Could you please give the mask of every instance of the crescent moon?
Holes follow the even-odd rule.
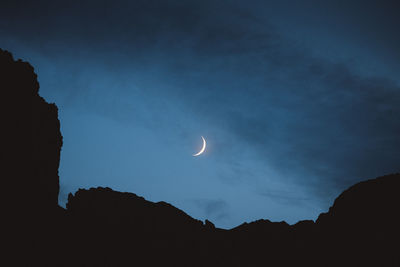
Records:
[[[192,155],[194,156],[195,156],[195,157],[200,155],[205,151],[206,145],[206,141],[202,135],[201,137],[203,141],[203,145],[201,149],[198,153]]]

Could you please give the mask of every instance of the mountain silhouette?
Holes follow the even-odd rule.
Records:
[[[400,266],[400,236],[399,232],[400,174],[392,174],[356,184],[345,191],[337,198],[328,212],[320,215],[316,221],[309,220],[290,225],[284,222],[274,222],[263,220],[242,224],[230,230],[216,228],[212,222],[196,220],[177,208],[165,202],[153,203],[132,193],[117,192],[109,188],[99,188],[82,189],[68,196],[66,210],[58,205],[59,181],[58,171],[62,141],[57,105],[48,103],[38,94],[39,85],[32,66],[20,60],[15,61],[10,53],[0,49],[0,82],[2,93],[2,126],[4,134],[2,176],[3,181],[2,194],[3,247],[2,266]]]

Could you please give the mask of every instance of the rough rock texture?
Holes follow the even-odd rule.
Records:
[[[389,175],[354,185],[340,195],[328,212],[320,215],[317,221],[301,221],[292,226],[286,223],[263,220],[243,224],[230,230],[217,229],[209,220],[204,223],[192,218],[182,211],[165,202],[152,203],[132,193],[115,192],[109,188],[92,188],[88,190],[80,190],[68,198],[67,211],[57,205],[59,186],[58,170],[62,141],[56,106],[45,102],[38,94],[39,85],[32,67],[27,63],[14,60],[10,53],[0,50],[0,76],[2,128],[6,135],[3,146],[2,175],[2,220],[5,231],[1,239],[5,249],[1,258],[1,266],[208,266],[400,266],[399,224],[400,174]]]

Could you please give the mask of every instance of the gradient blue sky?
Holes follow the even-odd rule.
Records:
[[[230,228],[243,222],[263,218],[294,223],[302,219],[316,219],[319,213],[327,210],[337,195],[349,186],[361,180],[400,171],[400,34],[399,4],[394,1],[166,1],[145,0],[120,1],[2,1],[0,12],[0,47],[29,62],[34,66],[40,82],[40,93],[46,100],[57,104],[64,138],[60,169],[60,204],[64,205],[68,193],[81,188],[108,186],[116,190],[133,192],[152,201],[167,201],[198,219],[209,219],[219,227]],[[208,140],[208,146],[204,155],[195,158],[191,156],[201,147],[201,134]]]

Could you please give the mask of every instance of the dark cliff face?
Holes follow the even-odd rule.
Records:
[[[355,185],[344,191],[335,201],[333,205],[328,212],[320,215],[316,222],[317,226],[325,232],[331,233],[329,238],[337,239],[351,236],[358,241],[369,248],[381,249],[383,243],[394,243],[396,239],[400,238],[400,190],[400,174],[383,176],[379,178],[362,182]],[[351,241],[346,243],[351,246]]]
[[[333,205],[328,212],[320,215],[316,221],[316,225],[320,234],[319,238],[320,242],[324,242],[329,251],[334,251],[340,255],[340,259],[347,259],[348,264],[356,265],[362,263],[367,266],[400,266],[400,255],[398,252],[400,248],[400,174],[393,174],[362,182],[355,185],[344,191],[335,201]]]
[[[58,206],[59,180],[58,171],[62,141],[57,106],[47,103],[39,94],[39,85],[33,68],[29,63],[14,60],[11,54],[0,49],[0,68],[2,123],[2,129],[6,134],[3,149],[6,160],[3,171],[3,179],[7,182],[2,194],[6,194],[10,205],[26,207],[27,203],[37,209]]]
[[[33,68],[30,64],[20,60],[15,61],[10,53],[0,49],[1,128],[4,135],[2,147],[2,167],[1,171],[2,185],[1,195],[2,221],[4,232],[1,238],[5,248],[1,261],[3,266],[53,266],[61,255],[56,244],[63,233],[59,231],[62,223],[63,211],[58,205],[59,181],[58,171],[62,141],[57,106],[47,103],[39,94],[39,85]]]
[[[321,214],[316,222],[322,225],[327,224],[335,224],[337,227],[347,225],[348,228],[356,226],[367,227],[373,227],[378,225],[383,221],[389,223],[394,222],[398,223],[400,206],[400,179],[399,175],[388,175],[379,178],[361,182],[344,191],[335,201],[328,213]]]
[[[2,238],[7,248],[6,254],[12,261],[4,266],[261,266],[400,266],[399,237],[400,174],[389,175],[354,185],[340,195],[328,212],[320,215],[317,221],[301,221],[294,225],[266,220],[245,223],[231,230],[218,229],[209,221],[203,223],[165,202],[153,203],[131,193],[116,192],[108,188],[92,188],[88,190],[80,190],[68,198],[67,210],[60,208],[57,203],[59,188],[58,170],[62,140],[56,105],[47,103],[38,93],[39,87],[36,75],[28,63],[14,60],[10,53],[0,50],[0,79],[2,118],[2,128],[6,135],[3,151],[6,159],[2,165],[2,197],[6,200],[2,202],[6,233]]]

